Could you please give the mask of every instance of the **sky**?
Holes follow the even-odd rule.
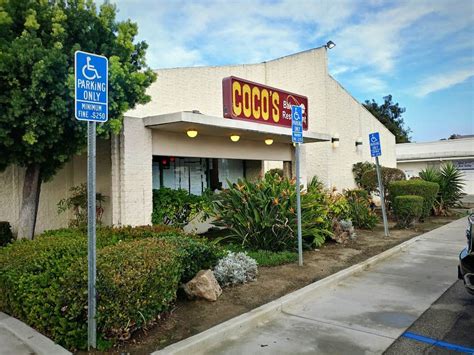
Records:
[[[371,0],[241,0],[237,1],[201,0],[116,0],[119,20],[130,19],[139,25],[138,39],[148,42],[147,62],[152,69],[189,66],[220,65],[258,63],[324,45],[329,40],[336,42],[336,47],[328,51],[329,71],[360,103],[371,98],[380,103],[388,93],[407,111],[403,115],[406,125],[412,129],[412,140],[418,142],[438,140],[454,134],[474,134],[474,0],[403,0],[393,1]]]

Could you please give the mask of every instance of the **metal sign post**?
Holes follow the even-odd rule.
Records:
[[[108,61],[106,57],[80,51],[75,51],[75,118],[82,121],[87,121],[88,129],[87,198],[88,196],[88,349],[97,348],[96,319],[96,122],[106,122],[108,118]]]
[[[299,106],[292,106],[292,141],[295,145],[295,157],[296,165],[295,169],[296,175],[296,183],[297,205],[297,222],[298,244],[299,266],[303,266],[302,236],[301,213],[301,195],[300,188],[301,184],[300,179],[300,144],[303,143],[303,123],[302,108]]]
[[[389,233],[387,217],[385,205],[385,200],[384,189],[381,174],[379,160],[378,156],[381,156],[381,150],[380,137],[379,132],[369,134],[369,143],[372,157],[375,157],[376,165],[376,170],[379,188],[381,200],[382,214],[383,215],[384,229],[385,236],[388,237]]]
[[[87,175],[87,188],[88,210],[88,347],[96,348],[96,301],[96,197],[96,122],[88,122],[88,152]]]

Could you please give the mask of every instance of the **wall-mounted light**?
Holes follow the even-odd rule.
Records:
[[[188,136],[188,137],[193,138],[194,138],[198,135],[198,131],[194,129],[190,129],[186,132]]]
[[[327,42],[325,46],[327,49],[331,49],[335,47],[337,45],[332,41],[331,40]]]
[[[232,142],[238,142],[240,140],[240,136],[238,135],[231,135],[230,138]]]
[[[273,143],[273,139],[269,138],[267,139],[265,139],[265,144],[268,145],[272,145]]]
[[[359,146],[363,145],[362,137],[358,137],[356,141],[355,140],[355,144],[356,148]]]
[[[340,139],[339,138],[339,134],[335,133],[331,139],[332,144],[333,148],[337,148],[339,147],[339,143]]]

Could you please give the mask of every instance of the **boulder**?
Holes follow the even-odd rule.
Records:
[[[218,297],[222,294],[222,290],[215,277],[211,270],[202,270],[197,273],[195,277],[183,286],[184,291],[185,291],[189,298],[203,298],[210,301],[216,301]]]

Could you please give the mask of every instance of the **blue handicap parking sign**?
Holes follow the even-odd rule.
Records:
[[[108,119],[108,60],[106,57],[90,53],[79,51],[75,51],[75,117],[79,120],[87,121],[106,122]]]
[[[302,108],[299,106],[292,106],[291,114],[292,118],[292,142],[295,143],[303,143],[303,125]]]
[[[371,154],[372,157],[376,157],[381,156],[381,148],[379,132],[377,132],[369,134],[369,142]]]

